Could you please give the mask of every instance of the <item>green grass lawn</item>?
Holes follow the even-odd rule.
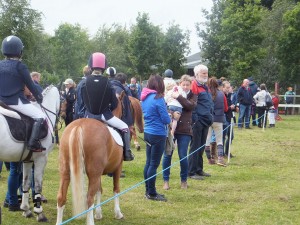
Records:
[[[230,163],[226,168],[215,165],[208,165],[206,157],[204,163],[204,170],[213,176],[202,181],[188,180],[189,189],[185,190],[180,189],[179,163],[175,164],[171,170],[170,190],[166,191],[162,189],[163,183],[161,173],[157,178],[157,190],[168,198],[168,202],[159,202],[149,201],[144,198],[143,169],[145,161],[145,148],[144,143],[140,152],[134,151],[136,158],[133,162],[124,162],[124,168],[127,177],[121,179],[121,185],[122,191],[126,190],[137,184],[142,183],[120,197],[120,205],[125,218],[119,221],[114,219],[113,206],[113,201],[107,203],[102,206],[104,219],[95,224],[185,224],[193,225],[204,224],[271,224],[300,224],[300,116],[282,116],[283,121],[277,122],[276,128],[263,130],[256,127],[249,130],[239,130],[235,128],[235,136],[232,147],[232,154],[237,157],[230,159]],[[49,224],[56,224],[56,197],[59,179],[58,170],[58,147],[50,154],[44,179],[44,188],[43,193],[48,199],[48,203],[43,204],[44,211],[49,220]],[[2,224],[30,225],[37,224],[35,218],[26,219],[21,216],[21,212],[9,212],[7,208],[2,209]],[[104,194],[102,201],[112,197],[112,178],[103,176]],[[3,203],[7,187],[7,180],[8,172],[3,169],[0,185],[1,190],[0,198]],[[64,221],[72,217],[71,197],[70,193],[64,216]],[[81,219],[73,221],[67,224],[85,224],[85,220]],[[175,152],[173,162],[178,162],[178,156]]]

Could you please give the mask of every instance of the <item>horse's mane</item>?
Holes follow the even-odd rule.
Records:
[[[43,97],[45,97],[52,88],[55,87],[53,84],[51,84],[45,88],[42,93]]]

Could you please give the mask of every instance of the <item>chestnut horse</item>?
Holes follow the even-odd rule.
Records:
[[[59,157],[60,162],[60,184],[57,196],[57,225],[62,223],[64,207],[66,203],[67,191],[70,181],[72,182],[72,192],[73,214],[78,215],[88,209],[87,216],[87,225],[94,225],[93,209],[94,207],[94,198],[97,193],[97,205],[99,205],[102,191],[101,180],[101,176],[109,173],[113,174],[113,191],[116,196],[120,191],[120,186],[119,181],[122,169],[123,157],[123,147],[117,144],[105,124],[95,119],[84,118],[75,120],[66,127],[61,137]],[[118,195],[114,199],[115,204],[114,209],[116,219],[122,219],[123,215],[120,209]],[[86,196],[84,192],[84,173],[86,173],[88,180],[88,191]],[[102,214],[101,207],[96,207],[95,219],[102,219]],[[116,111],[122,112],[120,100]]]
[[[130,126],[131,138],[132,136],[135,146],[135,147],[138,151],[141,148],[137,138],[136,130],[135,129],[135,124],[140,134],[144,132],[144,125],[142,117],[142,111],[141,107],[140,102],[139,100],[131,96],[129,96],[129,101],[130,99],[131,107],[130,105],[132,115],[134,120],[134,125],[132,126]]]

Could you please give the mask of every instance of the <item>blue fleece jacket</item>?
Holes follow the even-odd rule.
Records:
[[[165,101],[163,97],[155,99],[156,94],[157,93],[152,90],[147,88],[144,88],[142,92],[142,107],[144,118],[144,132],[149,134],[167,136],[167,126],[165,126],[171,122],[171,120],[168,114],[167,107]]]

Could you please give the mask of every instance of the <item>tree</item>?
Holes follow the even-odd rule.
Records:
[[[283,19],[284,24],[283,26],[283,30],[279,38],[278,51],[278,56],[281,62],[281,72],[285,81],[291,84],[298,83],[300,82],[300,48],[299,44],[300,36],[300,3],[297,3],[293,9],[288,11],[284,14]]]
[[[15,35],[19,37],[22,41],[24,45],[24,53],[23,58],[29,68],[35,68],[36,62],[34,57],[35,55],[35,49],[36,43],[39,39],[42,33],[43,29],[41,22],[41,13],[36,10],[30,8],[30,1],[26,0],[0,0],[0,36],[2,41],[6,36]]]
[[[95,36],[92,41],[92,45],[94,50],[102,52],[106,55],[108,62],[108,66],[112,66],[116,68],[117,72],[130,73],[130,69],[132,66],[128,58],[127,49],[127,45],[129,37],[129,32],[126,28],[118,24],[114,24],[108,28],[104,25],[100,28]]]
[[[206,19],[206,23],[197,23],[196,26],[197,32],[199,36],[203,40],[200,46],[202,57],[204,61],[208,62],[209,69],[209,73],[219,77],[223,76],[225,77],[229,77],[228,66],[229,68],[229,49],[227,45],[223,41],[225,40],[224,35],[222,32],[222,23],[223,15],[226,4],[226,0],[213,0],[213,5],[210,15],[206,10],[202,11]],[[201,25],[205,25],[205,29],[201,29]]]
[[[276,0],[273,5],[272,10],[265,12],[259,25],[262,33],[263,33],[264,39],[262,43],[262,48],[266,49],[266,54],[264,58],[260,62],[260,64],[256,67],[258,76],[257,81],[264,83],[266,83],[268,87],[272,87],[275,82],[282,82],[286,79],[282,79],[280,72],[281,63],[277,56],[278,42],[281,33],[283,29],[283,22],[282,17],[285,12],[293,7],[291,4],[290,0]]]
[[[264,9],[258,4],[253,4],[253,1],[249,0],[245,0],[242,6],[234,1],[227,1],[228,3],[225,8],[221,25],[222,27],[222,39],[223,47],[229,50],[230,60],[229,72],[232,81],[239,83],[245,78],[251,76],[258,77],[255,73],[255,69],[265,55],[265,49],[261,48],[261,44],[264,38],[263,34],[258,25],[261,21]]]
[[[131,27],[131,33],[129,39],[128,45],[128,49],[129,59],[133,66],[133,72],[138,74],[144,79],[146,79],[150,76],[148,75],[154,71],[150,68],[154,68],[158,65],[161,65],[162,61],[161,56],[161,49],[160,49],[162,38],[162,34],[160,28],[156,26],[149,22],[149,17],[147,13],[139,14],[136,20],[137,24]]]
[[[173,23],[174,24],[171,24],[167,30],[166,34],[164,36],[161,49],[162,49],[162,57],[163,63],[162,68],[163,70],[168,68],[172,69],[174,73],[174,77],[178,77],[179,78],[185,71],[183,64],[185,63],[185,59],[184,55],[189,52],[189,31],[183,32],[180,28],[180,26]]]
[[[58,30],[55,30],[55,36],[49,42],[54,45],[54,50],[55,70],[54,72],[63,78],[71,77],[76,80],[79,80],[82,76],[82,68],[87,64],[90,53],[90,45],[89,36],[86,29],[81,28],[80,24],[73,25],[66,23],[59,25]]]

